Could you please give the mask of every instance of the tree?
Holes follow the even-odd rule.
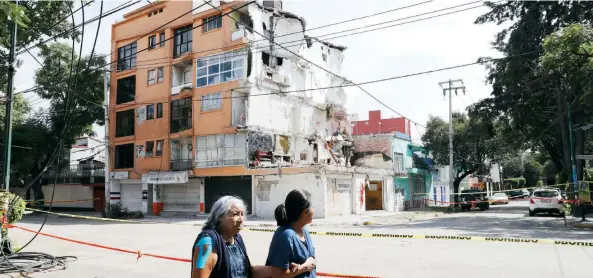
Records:
[[[478,18],[475,24],[494,23],[499,25],[506,22],[512,22],[510,27],[503,29],[496,36],[492,46],[510,58],[489,61],[484,63],[489,73],[487,81],[493,85],[492,98],[481,101],[478,105],[490,110],[501,120],[510,122],[513,129],[522,132],[526,148],[547,153],[558,169],[570,169],[568,131],[568,119],[565,112],[566,98],[561,97],[558,78],[550,78],[549,72],[542,70],[540,60],[545,50],[549,52],[551,48],[544,49],[544,39],[570,23],[590,23],[593,19],[593,1],[562,1],[558,2],[546,1],[509,1],[500,3],[487,2],[490,11]],[[583,120],[583,111],[577,104],[574,108],[573,124],[580,124]],[[584,140],[582,134],[575,138],[576,146],[580,149]]]
[[[489,171],[489,167],[486,162],[494,157],[497,149],[496,138],[494,130],[494,124],[486,119],[476,116],[472,117],[464,114],[454,113],[453,116],[454,142],[453,146],[454,156],[454,178],[453,182],[454,188],[454,193],[458,193],[460,182],[466,177],[471,174],[485,174]],[[431,152],[435,160],[435,164],[445,165],[449,165],[449,150],[448,123],[440,118],[431,116],[428,121],[426,133],[421,137],[425,145]],[[459,199],[455,194],[455,203]]]
[[[543,169],[543,167],[540,163],[533,159],[526,159],[523,165],[524,173],[524,177],[526,181],[526,185],[529,187],[532,187],[537,185],[538,181],[540,181]]]
[[[93,68],[105,64],[105,60],[102,56],[84,57],[80,59],[80,70],[76,73],[76,67],[78,60],[77,54],[72,60],[72,48],[66,43],[54,43],[43,49],[39,55],[43,60],[43,66],[35,73],[35,82],[38,87],[36,92],[41,98],[50,100],[50,108],[38,112],[15,130],[14,137],[23,139],[22,144],[29,145],[35,149],[21,158],[24,169],[28,169],[26,174],[31,177],[36,177],[48,163],[60,141],[61,136],[69,120],[70,124],[65,134],[64,143],[65,149],[75,142],[75,138],[84,135],[92,135],[92,124],[104,125],[104,108],[102,104],[104,100],[103,85],[104,81],[103,72],[85,70],[89,67]],[[33,185],[36,200],[43,199],[40,181]],[[66,110],[67,91],[73,96],[70,109]],[[64,116],[67,110],[74,115],[67,120]],[[54,82],[57,80],[69,80],[72,82]],[[72,61],[74,66],[70,67]]]
[[[0,30],[0,64],[5,65],[8,63],[10,40],[10,31],[8,27],[10,19],[15,19],[18,25],[16,50],[23,50],[26,46],[30,46],[37,42],[53,37],[57,39],[66,38],[78,38],[80,34],[78,29],[70,31],[73,26],[68,17],[71,12],[71,7],[74,1],[20,1],[18,6],[9,1],[0,1],[0,26],[4,26]],[[0,91],[5,92],[7,81],[7,67],[3,66],[0,69]],[[44,44],[39,47],[44,49]]]
[[[546,185],[552,185],[556,184],[557,177],[557,173],[558,173],[556,165],[550,160],[546,161],[543,167],[542,172],[542,176],[545,180]]]
[[[504,161],[503,166],[503,174],[505,178],[517,178],[523,176],[524,170],[523,165],[521,161],[521,158],[517,157],[515,157]]]

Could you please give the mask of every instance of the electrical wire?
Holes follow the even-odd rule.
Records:
[[[66,263],[66,257],[58,259],[58,258],[46,254],[45,257],[48,258],[50,263],[39,264],[35,267],[32,267],[26,264],[24,269],[36,271],[40,271],[54,268],[57,266],[65,267]],[[62,137],[57,147],[58,151],[58,158],[56,162],[56,169],[59,165],[61,152],[66,134],[72,119],[71,114],[66,112],[65,115],[66,122],[62,133]],[[38,231],[39,232],[43,229],[47,221],[49,214],[53,206],[55,195],[55,190],[59,174],[57,170],[54,175],[54,181],[51,200],[48,210],[42,223]],[[68,110],[72,104],[76,87],[78,81],[78,77],[75,77],[72,93],[67,92],[66,103]],[[35,240],[38,235],[37,232],[29,241],[15,253],[13,259],[19,259],[18,254]],[[31,253],[25,253],[20,255],[24,258],[34,258],[27,261],[31,265],[31,261],[35,262],[39,261],[40,255],[31,255]],[[99,20],[96,35],[90,57],[91,62],[98,37],[102,17],[99,17]],[[84,40],[84,24],[82,30],[81,46],[79,52],[79,56],[77,68],[77,73],[79,70],[80,62],[82,54],[82,48]],[[10,261],[10,257],[5,256],[4,252],[1,253],[4,255],[5,262],[7,262],[13,267],[17,267]],[[85,18],[84,7],[83,5],[82,12],[82,21],[84,22]],[[101,1],[100,12],[101,16],[103,13],[103,1]],[[72,63],[74,59],[74,52],[72,52],[71,67],[72,69]],[[74,17],[72,13],[72,20],[74,23]],[[18,195],[15,195],[14,201]],[[84,90],[84,82],[82,88]],[[73,42],[76,40],[73,37]],[[81,1],[81,5],[84,3]],[[7,269],[11,270],[13,269],[9,268]]]
[[[478,6],[429,17],[407,22],[377,28],[349,34],[324,39],[325,41],[343,37],[365,33],[382,29],[394,27],[412,23],[420,21],[427,20],[446,15],[448,15],[476,8],[483,6],[483,5]],[[385,22],[369,25],[348,30],[349,31],[383,24],[396,21],[400,21],[402,20],[447,10],[476,3],[481,1],[475,1],[432,11],[397,19]],[[142,67],[136,66],[135,69],[151,69],[159,66],[166,66],[174,64],[168,61],[166,62],[148,64],[143,64],[143,66],[153,65],[150,67]],[[311,30],[318,29],[339,24],[345,23],[348,21],[343,21],[308,29]],[[136,64],[153,61],[168,59],[169,57],[160,57],[162,58],[149,59],[140,61],[136,61]],[[38,85],[34,87],[17,92],[14,94],[18,94],[32,92],[38,89]],[[225,49],[220,47],[211,49],[193,52],[191,54],[196,54],[208,52],[216,50]],[[387,12],[382,12],[371,15],[352,19],[356,20],[373,16],[386,13]],[[111,65],[118,61],[114,61],[96,68],[92,71],[100,70],[100,68]],[[339,31],[317,36],[320,37],[346,32],[346,31]],[[390,12],[407,8],[414,6],[415,5],[411,5],[387,11]],[[305,39],[282,43],[283,45],[287,43],[292,43],[307,40]],[[297,32],[276,36],[280,37],[301,32]],[[138,53],[147,50],[149,47],[146,48],[136,52]],[[264,49],[267,47],[258,47],[254,49]],[[194,29],[203,25],[203,24],[191,28]],[[125,58],[122,60],[130,59],[137,56],[135,56],[129,58]],[[241,55],[247,55],[247,50]],[[264,50],[252,53],[266,52]],[[173,36],[164,41],[166,41],[175,37]],[[290,46],[294,46],[301,43],[298,43]],[[423,2],[416,5],[426,3]],[[242,6],[236,9],[242,8]],[[111,53],[112,55],[115,51]]]

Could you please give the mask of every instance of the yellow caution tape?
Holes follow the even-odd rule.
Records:
[[[326,231],[309,231],[311,235],[330,236],[363,237],[372,238],[416,239],[439,240],[477,241],[482,241],[496,243],[504,242],[513,243],[539,244],[584,247],[593,247],[593,242],[575,241],[544,239],[532,239],[512,238],[492,237],[470,236],[449,236],[427,235],[403,234],[379,233],[338,232]],[[28,210],[52,214],[60,216],[83,219],[106,221],[143,224],[167,224],[189,226],[197,226],[197,224],[177,223],[133,220],[106,218],[51,212],[41,210],[26,208]],[[264,232],[268,232],[272,233],[276,231],[275,229],[257,228],[249,228],[245,227],[241,231]]]

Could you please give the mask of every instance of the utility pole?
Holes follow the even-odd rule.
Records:
[[[453,148],[453,137],[454,133],[453,129],[452,108],[452,91],[457,95],[458,94],[458,90],[462,90],[463,94],[465,94],[465,87],[463,82],[461,79],[455,80],[451,80],[438,83],[443,90],[444,97],[449,92],[449,185],[451,190],[451,194],[450,201],[452,203],[451,207],[454,207],[454,177]]]
[[[110,153],[109,130],[109,77],[110,71],[106,69],[102,72],[104,72],[104,109],[105,131],[105,164],[105,186],[104,190],[105,198],[105,206],[104,210],[106,214],[109,212],[110,204],[110,171],[109,173],[110,165]]]
[[[15,53],[17,34],[17,25],[13,20],[9,22],[10,27],[10,46],[8,62],[8,75],[6,99],[5,120],[4,126],[5,130],[4,148],[3,167],[4,186],[1,188],[7,192],[9,191],[10,174],[11,154],[12,128],[12,111],[13,101],[14,85],[15,63]],[[16,0],[14,4],[18,5],[18,0]]]

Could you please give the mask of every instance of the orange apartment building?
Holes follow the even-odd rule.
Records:
[[[304,59],[334,70],[341,65],[345,48],[305,36],[304,19],[283,10],[281,1],[261,1],[248,5],[242,1],[212,1],[213,7],[200,0],[189,1],[161,1],[146,5],[124,15],[124,19],[112,25],[112,68],[109,101],[109,130],[110,156],[108,184],[111,204],[119,202],[130,210],[158,215],[164,213],[207,213],[215,200],[222,195],[237,195],[246,201],[249,213],[264,217],[273,216],[273,208],[282,201],[286,193],[295,188],[304,188],[319,203],[321,215],[358,213],[365,206],[357,207],[359,187],[371,178],[368,173],[363,175],[349,166],[350,124],[344,108],[345,96],[341,87],[320,92],[313,89],[343,82],[305,63]],[[386,174],[373,173],[377,179],[389,180]],[[297,95],[283,92],[304,89]]]

